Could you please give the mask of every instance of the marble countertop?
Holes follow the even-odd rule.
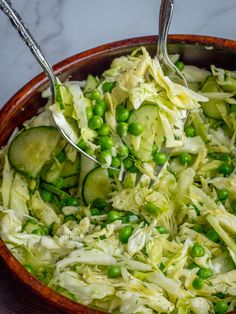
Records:
[[[74,54],[105,43],[121,39],[144,35],[157,34],[158,14],[160,0],[121,0],[117,1],[101,0],[25,0],[18,1],[12,0],[13,5],[17,8],[34,35],[51,64]],[[210,35],[232,39],[236,39],[236,30],[234,20],[236,16],[236,0],[176,0],[175,9],[170,33],[181,33]],[[0,87],[0,108],[21,87],[41,71],[31,54],[19,37],[4,14],[0,14]]]

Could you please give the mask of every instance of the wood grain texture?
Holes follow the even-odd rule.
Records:
[[[36,295],[31,291],[16,278],[7,268],[1,260],[0,262],[0,288],[1,286],[0,293],[0,313],[3,314],[40,314],[44,313],[51,314],[64,314],[63,310],[58,310],[51,305],[47,304],[46,302],[42,302],[42,298]]]
[[[0,295],[0,314],[25,314],[32,313],[36,314],[41,313],[53,314],[62,313],[72,313],[101,314],[102,312],[95,310],[71,301],[55,292],[30,275],[11,254],[0,238],[0,256],[4,263],[0,263],[1,270],[0,275],[0,282],[1,286]],[[135,38],[116,42],[104,45],[73,56],[59,63],[53,67],[56,75],[62,80],[70,76],[74,79],[85,79],[89,73],[97,75],[107,68],[113,58],[130,53],[136,46],[145,45],[153,56],[156,51],[156,36],[147,36],[145,37]],[[236,54],[236,41],[204,36],[186,35],[173,35],[168,37],[170,44],[168,48],[171,53],[179,53],[183,61],[187,64],[194,64],[198,66],[208,67],[212,64],[230,69],[235,66]],[[14,95],[0,112],[0,147],[6,143],[14,129],[21,126],[23,122],[31,117],[36,113],[38,108],[44,104],[41,98],[41,91],[47,86],[48,81],[44,74],[40,74]],[[14,273],[18,280],[13,278],[11,273]],[[37,297],[29,290],[33,290]],[[205,46],[214,48],[206,49]],[[6,265],[10,270],[6,270]]]

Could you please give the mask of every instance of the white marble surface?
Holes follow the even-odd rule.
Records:
[[[18,10],[36,38],[49,61],[53,64],[69,56],[104,43],[126,38],[157,33],[158,15],[160,0],[33,0],[12,0],[13,4]],[[236,11],[236,0],[176,0],[175,10],[170,33],[202,34],[228,38],[236,39],[236,29],[235,25]],[[0,108],[20,88],[41,70],[11,25],[6,16],[0,13]]]

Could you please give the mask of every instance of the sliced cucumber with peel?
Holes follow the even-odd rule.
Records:
[[[40,177],[46,182],[50,183],[54,183],[59,176],[65,178],[73,176],[78,176],[80,171],[80,156],[77,154],[75,161],[73,162],[69,160],[66,160],[61,163],[54,159],[53,162],[49,163],[50,164],[45,164],[40,173]]]
[[[112,180],[109,176],[107,169],[99,167],[97,167],[88,173],[86,177],[84,179],[82,189],[82,193],[83,199],[86,205],[91,204],[92,204],[93,200],[97,198],[109,199],[107,198],[109,198],[108,194],[112,192]]]
[[[217,120],[221,120],[223,119],[222,112],[226,115],[227,115],[227,104],[224,100],[214,99],[209,99],[206,103],[202,103],[201,105],[205,115],[210,118]]]
[[[74,175],[66,177],[63,178],[63,188],[68,188],[77,187],[79,183],[79,175],[77,174],[75,175]]]
[[[150,161],[152,158],[152,153],[155,136],[154,132],[155,126],[157,122],[158,116],[158,106],[151,104],[146,104],[148,105],[143,105],[138,109],[132,112],[129,118],[128,123],[137,122],[143,124],[144,130],[140,136],[141,138],[129,134],[123,138],[124,140],[131,150],[134,155],[142,161]],[[138,151],[135,150],[136,141],[140,141]]]
[[[63,177],[66,177],[71,176],[77,174],[79,174],[80,170],[80,156],[81,155],[77,154],[74,162],[70,161],[71,160],[66,160],[63,168],[60,175]]]
[[[45,163],[51,159],[52,154],[61,138],[60,134],[55,127],[47,126],[41,126],[24,130],[16,136],[10,145],[8,152],[8,157],[11,164],[16,170],[33,178],[37,177]]]
[[[223,100],[215,99],[211,98],[206,102],[201,104],[203,110],[205,115],[210,118],[218,120],[222,120],[222,111],[227,113],[227,105],[225,101]],[[209,76],[208,76],[203,85],[201,89],[201,92],[206,93],[213,93],[222,92],[222,90],[219,85],[218,85],[215,77],[211,75]]]

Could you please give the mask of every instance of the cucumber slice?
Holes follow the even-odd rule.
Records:
[[[82,193],[83,199],[86,205],[91,204],[95,198],[101,198],[108,199],[108,194],[112,192],[112,179],[109,177],[107,169],[101,168],[102,167],[97,167],[88,173],[84,180],[82,189]]]
[[[75,161],[73,162],[69,160],[66,160],[63,168],[60,174],[60,176],[65,177],[71,176],[79,173],[80,171],[80,156],[77,154]]]
[[[82,192],[82,188],[84,180],[87,174],[97,167],[97,164],[95,162],[83,155],[81,155],[81,168],[79,182],[79,186],[80,192]]]
[[[56,102],[59,104],[60,108],[61,109],[65,109],[65,106],[68,105],[72,105],[73,103],[73,97],[66,86],[61,84],[57,84],[56,82],[55,87]]]
[[[205,93],[216,92],[220,92],[221,90],[220,86],[218,85],[215,77],[211,75],[207,77],[203,84],[201,88],[201,92]]]
[[[51,183],[55,182],[56,180],[60,175],[63,167],[63,163],[61,163],[54,161],[53,163],[45,164],[42,169],[40,173],[40,177],[46,182]]]
[[[11,164],[16,170],[33,178],[37,177],[43,166],[50,159],[52,154],[56,147],[61,137],[58,131],[55,127],[47,126],[39,126],[41,127],[36,127],[25,130],[18,134],[12,142],[9,148],[8,155],[9,160]]]
[[[204,103],[201,104],[201,106],[205,115],[210,118],[218,120],[222,120],[223,119],[222,114],[224,111],[227,116],[227,104],[224,100],[214,99],[210,99],[208,102]]]
[[[43,167],[41,171],[40,176],[44,181],[50,183],[54,183],[56,179],[60,176],[64,178],[69,176],[78,175],[80,171],[80,156],[77,154],[76,158],[74,162],[72,162],[69,160],[63,161],[65,162],[59,163],[60,162],[54,160],[52,163],[46,164]]]
[[[139,158],[143,162],[152,160],[152,151],[155,138],[155,132],[152,130],[155,130],[158,117],[158,108],[156,105],[149,104],[145,105],[142,105],[139,109],[132,112],[129,118],[128,123],[137,122],[141,123],[144,127],[144,131],[140,136],[141,138],[128,134],[125,138],[124,136],[124,140],[131,150],[135,156],[135,157]],[[135,150],[135,142],[140,140],[139,150]]]
[[[71,176],[65,177],[63,181],[63,188],[70,188],[78,186],[79,182],[79,176],[77,175],[73,175]]]
[[[226,103],[224,100],[214,99],[210,99],[209,101],[201,104],[204,114],[208,117],[213,119],[220,120],[222,119],[222,110],[225,111],[226,109],[226,113],[227,115],[227,110]],[[203,85],[201,89],[201,92],[210,93],[219,92],[223,91],[217,83],[216,79],[214,76],[210,75],[211,76],[208,76]]]

